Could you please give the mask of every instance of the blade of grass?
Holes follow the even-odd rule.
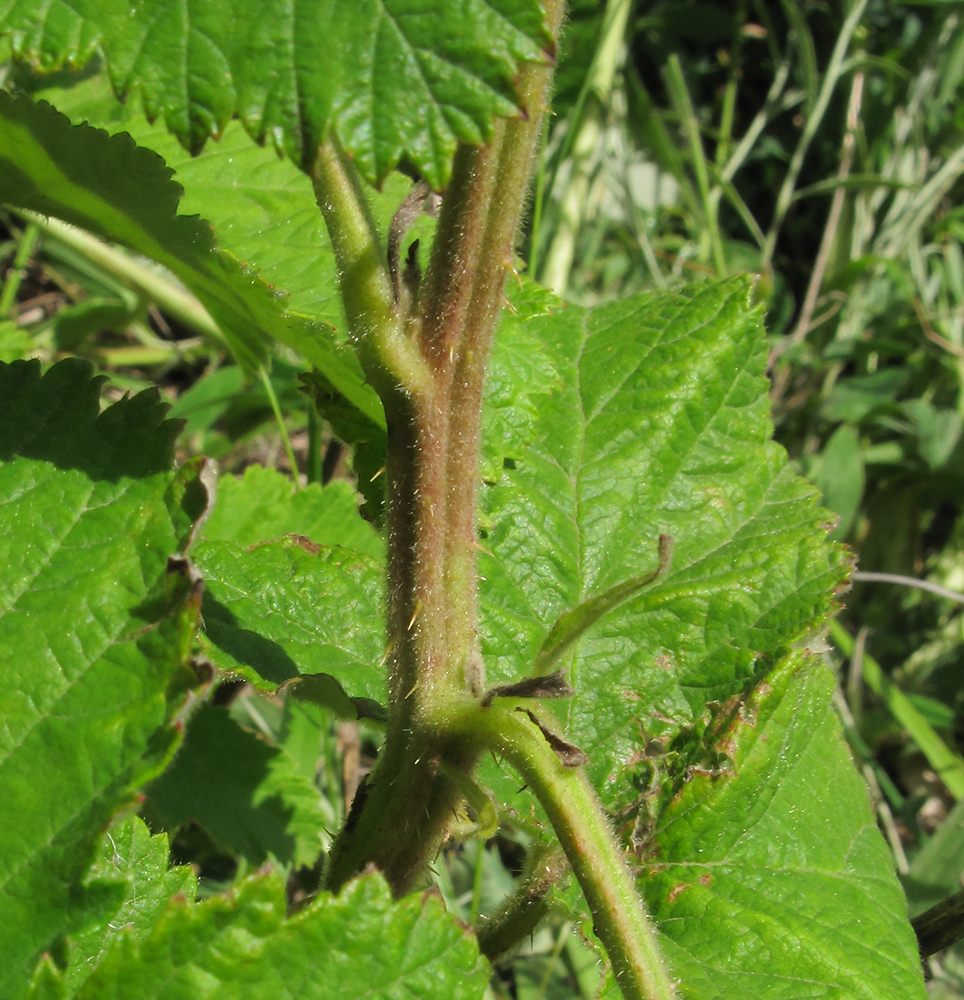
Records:
[[[572,124],[571,171],[561,202],[560,214],[554,235],[546,254],[541,280],[561,298],[565,294],[575,252],[576,237],[582,222],[590,181],[598,162],[604,124],[625,34],[631,0],[608,0],[602,33]]]
[[[51,235],[72,248],[86,255],[148,300],[154,303],[169,316],[200,335],[220,350],[225,350],[225,342],[218,326],[204,307],[194,296],[177,286],[157,272],[147,268],[132,259],[128,255],[90,234],[52,218],[47,218],[24,211],[16,211],[16,215],[35,224],[43,232]]]
[[[717,215],[710,187],[709,168],[701,136],[699,123],[685,82],[679,57],[674,52],[668,60],[664,76],[671,99],[687,139],[703,212],[711,259],[718,274],[722,276],[727,273]]]
[[[817,64],[816,50],[813,37],[800,6],[793,0],[782,0],[782,6],[790,24],[794,46],[798,54],[805,96],[805,113],[809,114],[815,105],[819,91],[819,72]]]
[[[266,369],[262,367],[259,371],[260,378],[268,399],[281,435],[284,449],[290,465],[291,473],[296,489],[301,490],[300,475],[296,459],[287,430],[281,408],[269,376]]]
[[[773,220],[767,235],[762,264],[764,268],[769,268],[784,219],[792,201],[805,156],[822,122],[837,84],[842,74],[849,45],[864,13],[868,0],[856,0],[840,31],[824,75],[818,95],[808,116],[800,139],[795,149],[777,197]]]
[[[870,690],[878,696],[923,754],[956,801],[964,797],[964,758],[949,748],[947,744],[925,719],[911,701],[890,679],[875,660],[865,652],[863,658],[863,676]],[[853,639],[839,621],[831,623],[831,637],[843,654],[848,657],[853,654],[855,644]]]
[[[12,266],[8,272],[0,292],[0,320],[12,317],[18,291],[21,283],[26,274],[26,267],[35,248],[41,231],[35,222],[28,222],[21,236],[15,257]]]

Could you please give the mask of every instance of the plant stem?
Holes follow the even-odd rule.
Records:
[[[917,936],[921,955],[925,957],[950,947],[964,937],[964,889],[944,900],[913,919],[912,923]]]
[[[703,214],[706,224],[710,252],[717,274],[722,276],[727,273],[726,264],[718,222],[718,197],[713,197],[710,189],[709,172],[698,120],[685,81],[679,57],[674,52],[669,58],[664,76],[675,108],[688,141]]]
[[[282,411],[267,370],[262,366],[259,371],[259,376],[266,394],[282,439],[282,443],[289,462],[292,477],[296,490],[301,490],[300,476],[296,458],[290,440]]]
[[[584,892],[621,987],[629,1000],[671,1000],[675,991],[660,956],[654,932],[589,783],[580,771],[564,767],[539,726],[517,711],[482,706],[483,674],[477,636],[476,526],[479,423],[485,367],[545,107],[551,71],[549,65],[526,65],[520,69],[519,88],[526,116],[497,123],[487,147],[460,147],[443,204],[428,270],[413,311],[405,316],[394,295],[383,252],[351,165],[330,139],[321,145],[314,171],[316,190],[335,248],[349,321],[366,368],[385,402],[388,427],[389,535],[388,610],[389,723],[380,757],[330,853],[326,885],[335,890],[371,860],[382,869],[397,896],[413,887],[436,852],[462,796],[460,772],[469,772],[485,748],[506,755],[539,796]],[[563,4],[556,0],[546,10],[551,31],[558,33]]]
[[[519,68],[519,91],[525,115],[496,122],[486,147],[461,146],[456,154],[425,278],[409,313],[396,303],[374,230],[348,163],[331,142],[321,148],[315,170],[316,187],[338,258],[349,320],[367,357],[366,369],[386,403],[388,430],[388,622],[389,720],[385,744],[368,783],[367,796],[331,849],[328,885],[335,888],[371,860],[380,867],[398,896],[416,884],[441,843],[463,796],[454,772],[471,770],[480,751],[456,730],[440,730],[427,723],[437,705],[467,695],[478,702],[484,683],[477,633],[476,531],[479,425],[485,364],[498,313],[546,102],[552,67],[548,61]],[[553,0],[546,14],[551,31],[558,32],[562,0]]]
[[[379,393],[387,411],[399,399],[399,388],[405,394],[430,392],[429,372],[404,332],[394,298],[394,294],[381,241],[356,171],[333,137],[329,136],[320,144],[311,174],[318,203],[324,216],[339,270],[339,283],[351,334],[367,376]]]
[[[657,937],[599,803],[582,769],[565,766],[538,726],[530,719],[523,702],[486,708],[471,707],[460,720],[463,730],[474,731],[490,750],[505,757],[519,773],[541,802],[581,887],[592,914],[595,932],[608,953],[616,978],[626,1000],[674,1000],[676,989],[662,958]]]

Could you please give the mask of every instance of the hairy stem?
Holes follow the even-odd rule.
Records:
[[[592,913],[594,930],[605,947],[625,1000],[673,1000],[676,996],[674,982],[664,964],[655,931],[594,792],[581,768],[566,766],[557,748],[553,747],[522,701],[507,704],[484,708],[474,705],[461,710],[452,705],[450,723],[457,717],[462,731],[473,732],[491,751],[505,757],[539,799],[553,827]]]
[[[349,831],[333,845],[327,882],[333,889],[370,860],[379,865],[398,895],[415,885],[436,853],[463,797],[454,773],[472,770],[478,751],[453,730],[438,730],[429,723],[438,704],[467,696],[478,702],[484,683],[477,633],[476,526],[479,426],[485,364],[501,301],[551,78],[550,60],[520,68],[519,90],[525,112],[520,118],[496,122],[488,145],[457,150],[425,278],[412,305],[397,301],[371,225],[350,182],[350,165],[334,146],[321,148],[315,173],[320,204],[332,206],[326,213],[342,272],[342,287],[352,285],[355,303],[346,302],[352,328],[371,353],[365,368],[382,380],[376,387],[386,401],[389,554],[388,612],[389,722],[385,745]],[[551,0],[548,25],[558,32],[562,0]]]
[[[331,138],[321,145],[312,175],[339,265],[340,283],[352,333],[367,374],[385,404],[388,435],[388,613],[389,721],[383,749],[329,855],[326,883],[334,891],[371,861],[383,871],[397,896],[416,886],[431,863],[464,796],[468,774],[486,749],[505,756],[539,797],[586,898],[619,983],[627,1000],[674,1000],[674,987],[660,957],[656,936],[597,799],[578,765],[585,755],[552,734],[516,696],[483,697],[484,677],[477,635],[476,519],[480,414],[485,367],[546,106],[552,67],[549,61],[520,68],[519,87],[524,113],[517,119],[497,122],[489,145],[458,149],[424,283],[407,298],[401,295],[351,163]],[[535,915],[558,872],[554,869],[492,932],[494,951]],[[554,38],[558,35],[563,2],[549,0],[546,14]]]
[[[431,384],[427,368],[406,335],[397,308],[384,250],[356,171],[333,137],[329,136],[320,144],[311,174],[318,203],[325,219],[339,271],[339,283],[352,337],[367,377],[379,393],[387,411],[393,410],[402,396],[430,393]]]

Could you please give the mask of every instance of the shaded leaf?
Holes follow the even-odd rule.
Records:
[[[130,799],[133,787],[157,773],[170,754],[177,733],[168,724],[196,679],[188,664],[199,604],[198,586],[184,561],[167,566],[169,557],[186,542],[206,500],[195,462],[172,472],[172,446],[177,426],[166,421],[155,391],[123,399],[100,413],[100,384],[85,363],[65,360],[42,375],[36,361],[0,365],[0,558],[6,568],[0,586],[0,785],[4,790],[5,821],[0,827],[0,994],[12,1000],[22,995],[33,962],[64,933],[110,917],[124,898],[123,885],[100,882],[80,886],[100,835],[113,813]]]
[[[839,517],[839,522],[833,533],[835,538],[844,539],[849,532],[859,510],[865,484],[864,462],[858,434],[853,426],[844,424],[835,431],[824,448],[819,466],[814,477],[816,484],[821,488],[824,504]]]
[[[358,363],[351,351],[338,349],[320,324],[288,312],[283,302],[264,281],[229,254],[217,251],[210,227],[199,218],[177,214],[181,190],[171,179],[171,171],[155,153],[135,145],[128,134],[110,135],[85,125],[73,125],[50,107],[0,92],[0,202],[50,215],[83,228],[107,240],[121,244],[165,265],[189,287],[215,319],[239,361],[252,370],[267,360],[267,334],[304,352],[351,401],[378,422],[384,418],[374,391],[365,383]]]
[[[52,85],[43,77],[27,77],[21,72],[17,82],[77,121],[84,120],[113,134],[126,130],[137,143],[160,154],[184,190],[179,206],[182,215],[198,215],[214,227],[219,248],[255,268],[271,287],[287,293],[286,306],[293,313],[334,325],[337,342],[347,340],[347,322],[337,285],[336,266],[326,227],[309,178],[287,158],[279,158],[274,150],[253,144],[239,122],[230,123],[216,144],[209,144],[199,156],[191,156],[160,123],[149,123],[134,99],[122,105],[115,97],[104,72]],[[391,174],[379,189],[367,188],[374,219],[384,234],[401,201],[411,189],[411,180],[402,174]],[[436,221],[424,213],[411,229],[406,243],[419,238],[424,246],[430,246]],[[311,342],[299,349],[318,366],[324,359],[312,358]]]
[[[303,866],[313,864],[322,849],[323,828],[329,817],[320,807],[320,795],[310,776],[303,774],[297,763],[282,747],[272,746],[236,723],[225,708],[206,705],[192,715],[182,748],[171,766],[147,788],[147,811],[152,823],[172,832],[192,821],[197,822],[219,846],[257,866],[270,857],[285,865]]]

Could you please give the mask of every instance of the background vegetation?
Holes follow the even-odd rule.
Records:
[[[772,345],[773,406],[778,436],[798,468],[817,482],[860,569],[826,654],[840,674],[839,712],[871,790],[914,914],[960,888],[964,835],[962,631],[964,592],[964,263],[960,176],[964,169],[964,3],[857,0],[848,4],[763,0],[627,2],[574,2],[560,63],[555,116],[547,135],[522,256],[529,271],[565,298],[588,304],[705,275],[757,272]],[[311,486],[350,474],[351,461],[314,414],[294,356],[278,350],[269,377],[248,385],[192,301],[168,274],[49,223],[7,215],[0,238],[0,358],[86,356],[108,375],[114,396],[158,383],[185,424],[178,443],[183,455],[209,454],[265,498],[265,512],[298,490],[310,510]],[[213,705],[278,752],[271,766],[298,770],[320,789],[324,826],[336,829],[349,791],[375,750],[351,724],[324,735],[321,767],[313,770],[305,742],[311,708],[268,701],[235,684],[221,686]],[[172,813],[159,780],[144,809],[152,824],[172,831],[174,859],[199,866],[202,892],[220,889],[271,855],[290,866],[289,897],[310,892],[317,878],[292,844],[272,843],[270,827],[210,829]],[[595,957],[581,945],[573,916],[561,910],[499,974],[494,997],[593,997],[598,985]],[[519,862],[525,831],[479,845],[474,841],[437,867],[436,879],[451,908],[470,917],[501,896]],[[56,88],[58,106],[100,123],[124,117],[94,65],[78,76],[37,77],[3,63],[3,85],[41,95]],[[958,947],[929,962],[933,997],[964,997],[964,951]],[[188,742],[178,766],[205,756]],[[932,585],[927,591],[894,578],[907,577]]]

